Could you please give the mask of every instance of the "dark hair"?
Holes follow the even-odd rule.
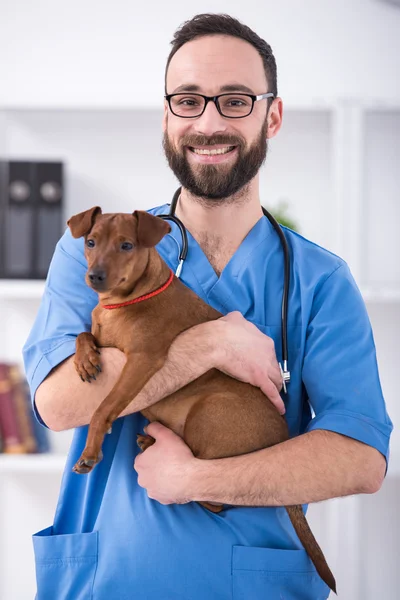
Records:
[[[277,85],[277,71],[276,62],[271,47],[251,29],[230,15],[224,14],[218,14],[206,13],[197,15],[182,24],[175,33],[172,42],[171,40],[172,49],[168,57],[165,72],[165,93],[167,93],[166,86],[167,71],[171,60],[175,53],[186,43],[196,38],[208,35],[219,34],[227,35],[240,38],[251,44],[258,52],[262,58],[266,77],[269,89],[265,91],[272,92],[276,98],[278,94]]]

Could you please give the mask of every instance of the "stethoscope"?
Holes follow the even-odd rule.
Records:
[[[287,393],[286,384],[290,382],[290,372],[288,369],[288,355],[287,332],[288,304],[288,300],[290,276],[290,264],[288,244],[284,232],[275,218],[262,206],[263,215],[267,217],[277,233],[280,239],[284,255],[284,283],[282,299],[281,320],[281,332],[283,368],[280,362],[279,365],[283,381],[283,388],[285,393]],[[179,278],[181,274],[184,262],[187,256],[188,248],[188,240],[185,226],[175,214],[176,206],[181,193],[181,187],[179,187],[174,194],[170,206],[170,210],[168,214],[158,215],[161,219],[173,221],[176,224],[180,231],[182,239],[182,243],[179,254],[179,263],[175,275]]]

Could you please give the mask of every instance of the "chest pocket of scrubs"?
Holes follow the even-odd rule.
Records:
[[[304,549],[294,550],[239,546],[233,546],[232,563],[232,570],[233,600],[326,600],[330,592],[328,587],[319,576]]]
[[[98,532],[58,535],[52,535],[52,526],[33,535],[36,566],[37,592],[36,600],[91,600],[93,596],[93,587],[98,557]]]

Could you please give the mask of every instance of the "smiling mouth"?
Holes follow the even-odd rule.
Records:
[[[226,146],[226,147],[214,149],[207,149],[201,148],[189,147],[189,150],[194,153],[199,155],[212,156],[226,154],[233,151],[236,147],[237,146]]]

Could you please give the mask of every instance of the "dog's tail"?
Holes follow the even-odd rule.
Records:
[[[314,536],[308,524],[301,505],[296,505],[285,507],[294,528],[303,546],[314,565],[318,573],[323,580],[336,595],[336,584],[335,579],[327,563],[323,553]]]

